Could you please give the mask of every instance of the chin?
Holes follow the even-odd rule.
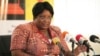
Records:
[[[45,28],[45,30],[49,28],[50,27],[43,27],[44,30]]]

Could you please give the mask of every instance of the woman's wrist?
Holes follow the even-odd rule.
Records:
[[[77,47],[74,51],[74,55],[77,56],[81,53],[81,51],[79,47]]]

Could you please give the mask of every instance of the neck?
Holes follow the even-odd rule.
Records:
[[[45,33],[49,31],[47,29],[43,29],[41,30],[40,31]]]

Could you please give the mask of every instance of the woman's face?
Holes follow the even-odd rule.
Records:
[[[52,17],[52,15],[48,10],[44,10],[42,13],[37,16],[35,20],[36,22],[37,27],[40,29],[44,30],[48,29],[48,28],[50,25]]]

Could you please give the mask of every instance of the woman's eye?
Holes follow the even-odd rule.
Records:
[[[49,16],[39,16],[40,19],[51,19],[53,17]]]
[[[44,16],[40,16],[39,18],[44,19],[45,17]]]

